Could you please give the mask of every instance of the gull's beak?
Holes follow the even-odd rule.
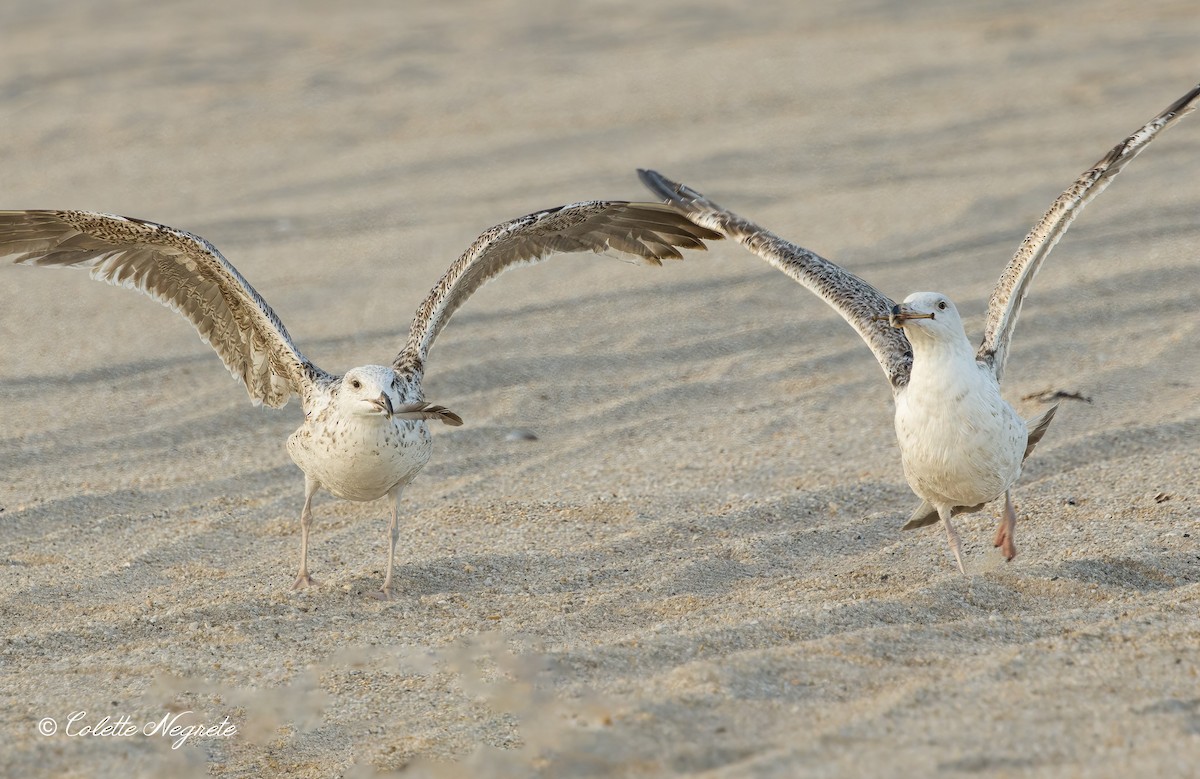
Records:
[[[393,416],[394,412],[393,406],[390,398],[387,393],[383,393],[378,398],[371,401],[370,402],[379,408],[380,412],[390,419]]]
[[[912,310],[909,306],[902,304],[898,304],[893,306],[889,314],[886,318],[889,324],[894,328],[903,328],[905,323],[910,320],[927,319],[935,319],[935,313],[918,313]],[[881,316],[875,318],[879,321],[885,318]]]

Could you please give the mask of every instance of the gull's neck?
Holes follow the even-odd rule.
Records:
[[[933,333],[922,331],[914,332],[910,330],[907,334],[913,350],[913,378],[919,380],[922,376],[934,379],[948,375],[961,376],[978,369],[974,351],[965,333],[960,331],[949,334],[941,332]]]

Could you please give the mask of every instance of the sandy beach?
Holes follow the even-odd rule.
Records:
[[[498,777],[1195,776],[1200,748],[1200,116],[1168,130],[1079,217],[1039,274],[1017,327],[1003,391],[1026,418],[1046,410],[1038,393],[1071,392],[1014,490],[1019,557],[1007,564],[990,544],[1000,505],[958,520],[969,575],[957,572],[940,528],[899,531],[916,501],[901,472],[890,390],[868,348],[823,301],[729,241],[656,270],[593,255],[564,256],[499,277],[457,312],[433,348],[424,391],[467,422],[434,430],[434,458],[404,493],[394,600],[370,599],[382,576],[388,503],[315,499],[310,568],[322,586],[293,592],[304,479],[283,448],[302,410],[257,408],[185,320],[147,298],[68,271],[0,265],[0,769],[8,777]],[[192,231],[213,242],[272,305],[306,354],[331,373],[393,359],[416,307],[442,272],[486,227],[541,208],[593,198],[648,200],[634,169],[651,167],[847,267],[895,299],[929,288],[951,296],[977,341],[992,284],[1035,219],[1083,170],[1200,80],[1200,19],[1193,1],[738,3],[537,1],[284,3],[16,2],[0,6],[0,208],[81,208],[136,216]]]

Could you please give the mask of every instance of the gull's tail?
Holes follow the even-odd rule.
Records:
[[[1055,404],[1040,416],[1035,419],[1026,422],[1028,431],[1027,445],[1023,456],[1023,460],[1028,458],[1034,449],[1037,443],[1041,440],[1048,428],[1058,408],[1058,404]]]

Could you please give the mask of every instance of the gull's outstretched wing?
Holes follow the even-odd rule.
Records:
[[[694,224],[673,209],[661,204],[614,201],[589,201],[540,211],[496,226],[484,232],[441,278],[417,310],[406,345],[396,358],[393,367],[401,373],[422,371],[431,345],[452,314],[476,290],[486,282],[511,267],[539,262],[556,253],[590,252],[615,254],[644,264],[661,265],[661,260],[683,258],[677,248],[706,249],[703,239],[717,240],[720,234]]]
[[[213,348],[232,374],[244,384],[254,404],[282,407],[294,392],[301,395],[316,380],[328,377],[299,352],[280,320],[264,300],[215,247],[199,236],[159,224],[115,215],[77,211],[32,210],[28,211],[0,211],[0,258],[9,257],[19,264],[88,268],[92,277],[117,286],[137,289],[183,315],[195,326],[201,338]]]
[[[748,249],[810,290],[831,306],[859,333],[878,360],[894,390],[898,391],[908,383],[912,364],[912,348],[901,329],[892,327],[885,321],[873,321],[872,317],[888,315],[895,303],[866,282],[834,263],[808,250],[787,241],[761,227],[717,205],[692,189],[672,181],[653,170],[638,170],[639,177],[650,190],[684,212],[694,222],[739,242]]]
[[[1002,377],[1012,335],[1025,296],[1041,264],[1084,206],[1102,192],[1116,175],[1163,130],[1194,109],[1200,101],[1200,84],[1199,84],[1144,126],[1115,147],[1063,192],[1025,238],[998,281],[990,297],[984,336],[977,353],[977,360],[991,367],[998,380]]]

